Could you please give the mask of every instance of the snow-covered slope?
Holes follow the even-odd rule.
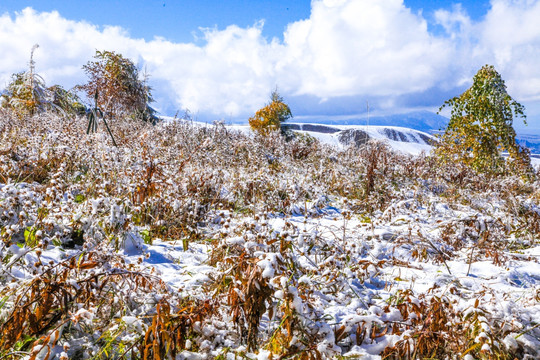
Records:
[[[323,143],[335,146],[339,148],[344,148],[348,146],[359,146],[372,139],[386,142],[392,149],[407,154],[414,155],[418,155],[423,152],[429,152],[431,148],[430,142],[435,141],[434,137],[428,133],[408,128],[393,126],[373,126],[351,125],[329,125],[310,123],[311,124],[299,123],[286,123],[283,128],[299,133],[307,134],[317,139]],[[249,132],[249,126],[245,125],[229,125],[228,127],[245,132]]]
[[[353,145],[359,146],[365,143],[371,139],[382,141],[388,144],[394,150],[405,154],[414,155],[418,155],[423,152],[428,153],[432,150],[432,142],[437,140],[431,135],[425,132],[413,129],[395,126],[388,126],[334,125],[291,123],[286,125],[287,128],[296,132],[307,134],[316,138],[323,143],[333,145],[342,148]],[[531,162],[535,168],[540,167],[540,155],[534,153],[531,157]]]
[[[372,139],[383,141],[389,145],[393,150],[406,154],[413,155],[419,155],[423,152],[428,153],[431,151],[432,147],[431,143],[435,140],[434,136],[426,132],[404,127],[394,126],[340,125],[327,125],[323,123],[286,123],[285,128],[295,132],[307,134],[317,139],[323,143],[342,148],[353,145],[359,146]],[[246,133],[250,133],[250,129],[248,125],[236,125],[227,125],[227,127]],[[534,150],[530,160],[534,167],[540,167],[540,154],[534,154]],[[212,124],[192,122],[204,126],[210,126]]]
[[[318,139],[324,143],[335,145],[339,147],[344,147],[354,145],[359,146],[372,139],[384,141],[393,149],[407,154],[418,155],[423,151],[429,152],[431,148],[430,142],[434,140],[433,136],[421,131],[407,128],[392,126],[367,126],[353,125],[327,126],[319,124],[287,124],[286,128],[299,132],[308,134]]]

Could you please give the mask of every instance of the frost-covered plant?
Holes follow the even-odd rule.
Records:
[[[276,356],[296,358],[321,358],[320,344],[325,344],[325,337],[332,333],[329,327],[313,328],[313,324],[318,321],[319,314],[313,310],[310,298],[314,298],[312,288],[307,284],[308,280],[304,275],[307,269],[299,263],[299,250],[294,248],[291,234],[288,230],[280,234],[268,226],[268,213],[256,214],[253,222],[243,224],[231,233],[223,232],[221,241],[214,241],[211,263],[216,264],[222,275],[211,285],[216,301],[224,297],[230,309],[232,320],[237,326],[240,340],[253,350],[261,347],[260,324],[264,316],[268,315],[270,336],[263,347]],[[288,224],[287,229],[295,233],[294,225]],[[262,249],[266,250],[264,255],[259,255]],[[330,345],[330,353],[334,350]]]
[[[493,359],[511,359],[518,358],[523,355],[518,351],[512,332],[517,330],[513,324],[493,318],[481,307],[479,299],[475,300],[474,304],[462,312],[457,310],[450,297],[442,297],[432,296],[429,300],[422,297],[417,301],[409,291],[403,294],[399,294],[399,301],[396,305],[405,321],[401,323],[394,323],[392,332],[396,334],[402,334],[403,338],[390,347],[386,348],[382,355],[386,359],[451,358],[458,356],[462,358]]]
[[[10,82],[2,95],[2,106],[14,110],[19,117],[30,115],[46,110],[50,105],[48,93],[43,79],[39,74],[35,73],[35,63],[33,59],[34,51],[39,47],[37,44],[32,47],[28,71],[16,73],[12,75],[12,81]]]
[[[129,59],[113,51],[96,51],[93,61],[89,61],[83,68],[89,79],[88,83],[76,87],[85,93],[90,100],[97,94],[96,104],[104,113],[109,114],[116,118],[124,116],[133,116],[147,122],[154,123],[158,120],[155,115],[155,110],[151,108],[149,104],[153,101],[150,88],[147,83],[147,79],[140,79],[138,70],[134,63]]]
[[[474,345],[482,343],[465,354],[480,358],[493,355],[538,356],[534,345],[540,343],[540,329],[532,322],[539,297],[533,276],[526,275],[526,265],[538,262],[529,252],[538,242],[539,199],[536,185],[514,176],[489,177],[465,167],[438,163],[435,158],[402,156],[377,143],[340,150],[313,141],[306,156],[297,156],[297,145],[275,132],[266,136],[248,135],[220,124],[202,126],[181,120],[153,125],[119,118],[114,129],[118,147],[113,146],[104,127],[85,135],[87,123],[83,118],[63,119],[50,113],[21,119],[0,111],[0,324],[17,338],[5,337],[0,357],[18,351],[29,358],[33,352],[75,358],[145,357],[272,358],[322,359],[387,354],[397,355],[452,356],[444,347],[461,354]],[[502,279],[482,279],[482,265]],[[364,190],[371,177],[370,193]],[[494,280],[501,288],[489,287]]]
[[[56,112],[62,115],[81,115],[85,113],[85,108],[76,94],[65,90],[61,85],[55,85],[50,87],[46,87],[44,79],[35,71],[35,61],[33,60],[34,52],[39,47],[36,43],[32,49],[29,64],[29,70],[13,74],[12,79],[2,95],[1,107],[12,110],[18,117],[22,118],[26,116],[48,111]]]
[[[62,114],[69,115],[79,115],[77,116],[85,115],[87,110],[86,106],[82,102],[78,95],[72,92],[65,89],[60,85],[54,85],[46,89],[50,92],[50,100],[53,106],[53,110],[56,109],[61,109]]]

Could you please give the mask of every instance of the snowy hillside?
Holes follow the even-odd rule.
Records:
[[[401,152],[405,154],[418,155],[424,152],[428,153],[431,149],[430,143],[435,139],[430,134],[412,129],[394,126],[380,126],[336,125],[331,126],[322,124],[287,123],[282,126],[286,129],[299,133],[307,134],[317,139],[323,144],[330,145],[340,149],[343,149],[349,146],[361,146],[371,139],[381,141],[388,145],[393,149]],[[229,125],[228,128],[238,130],[246,134],[252,133],[248,125]],[[196,123],[202,126],[208,126],[208,124]]]
[[[20,119],[1,113],[0,122],[0,359],[121,359],[405,359],[409,358],[468,359],[537,359],[540,355],[540,181],[528,182],[517,176],[492,178],[456,164],[441,164],[429,157],[409,155],[428,146],[423,133],[396,127],[338,127],[336,132],[310,125],[301,129],[325,141],[318,142],[304,136],[288,142],[278,134],[258,136],[221,124],[201,126],[185,121],[162,122],[156,126],[120,121],[109,124],[119,146],[115,147],[105,129],[86,136],[86,119],[67,120],[49,116]],[[360,148],[340,144],[364,141],[366,133],[370,138],[387,139],[387,143],[369,141]]]
[[[386,143],[393,149],[407,154],[418,155],[423,151],[428,153],[431,148],[430,142],[435,140],[431,135],[420,131],[401,127],[391,126],[354,126],[350,125],[334,126],[326,126],[319,124],[288,124],[284,127],[295,131],[308,134],[320,140],[321,142],[343,148],[347,146],[359,146],[364,144],[371,139],[382,141]]]
[[[334,128],[336,127],[341,128],[344,126],[361,128],[366,126],[383,127],[398,127],[416,130],[428,134],[433,134],[445,129],[450,119],[446,117],[430,111],[413,111],[411,112],[399,113],[387,115],[372,115],[368,118],[367,114],[352,116],[299,116],[294,118],[294,122],[302,124],[317,124]],[[531,152],[537,154],[540,158],[540,130],[534,120],[529,122],[529,126],[525,126],[517,120],[515,124],[517,133],[517,139],[520,144],[529,148]]]

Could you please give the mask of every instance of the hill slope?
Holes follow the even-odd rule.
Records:
[[[323,143],[337,146],[341,148],[349,146],[361,146],[371,139],[383,141],[389,145],[393,149],[407,154],[418,155],[423,151],[429,153],[434,137],[424,132],[406,128],[391,126],[328,126],[320,124],[291,124],[284,124],[283,127],[294,131],[308,134],[318,139]]]

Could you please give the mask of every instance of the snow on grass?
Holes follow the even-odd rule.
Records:
[[[121,147],[113,148],[104,133],[86,136],[84,120],[74,121],[68,126],[60,119],[45,116],[22,120],[3,117],[0,156],[0,356],[19,350],[20,357],[119,358],[124,355],[137,358],[222,359],[333,358],[429,357],[450,358],[538,357],[540,345],[540,263],[540,183],[525,182],[517,176],[489,178],[455,164],[443,165],[428,157],[406,155],[416,152],[389,142],[386,146],[371,142],[359,149],[328,146],[335,138],[319,134],[320,142],[285,141],[278,134],[260,138],[222,125],[196,126],[184,121],[171,121],[155,127],[118,122],[111,126]],[[369,127],[370,135],[384,137],[376,127]]]

